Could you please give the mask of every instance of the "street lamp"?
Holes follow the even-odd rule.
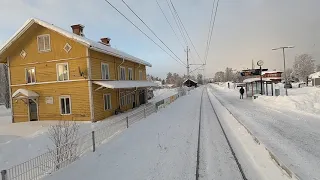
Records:
[[[284,67],[285,82],[286,97],[287,95],[288,97],[287,86],[287,79],[285,71],[286,70],[286,66],[284,65],[286,65],[285,60],[285,53],[284,49],[294,48],[296,46],[286,46],[284,47],[274,48],[271,50],[277,50],[282,49],[283,53]]]

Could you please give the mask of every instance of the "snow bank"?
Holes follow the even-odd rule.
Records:
[[[3,106],[0,106],[0,125],[9,124],[10,124],[12,120],[10,119],[12,119],[11,116],[11,109],[7,109]]]
[[[295,175],[271,153],[266,148],[257,138],[253,136],[248,129],[237,121],[234,117],[218,100],[213,94],[209,87],[209,97],[226,132],[226,133],[229,138],[241,165],[248,179],[263,179],[267,180],[272,179],[290,180],[295,180],[297,179]]]
[[[219,82],[218,84],[213,83],[211,84],[210,85],[217,89],[221,91],[227,92],[231,92],[238,91],[238,90],[235,83],[229,82]],[[229,83],[230,88],[228,88],[228,83]]]
[[[307,87],[303,88],[291,89],[288,91],[289,96],[261,96],[257,99],[253,101],[255,102],[264,105],[273,107],[274,108],[287,109],[289,110],[302,112],[309,113],[317,115],[320,115],[320,88],[312,87]]]
[[[175,88],[172,89],[166,88],[162,89],[158,89],[154,91],[154,97],[147,102],[156,103],[158,101],[163,100],[161,99],[165,99],[169,97],[178,93],[178,90]]]

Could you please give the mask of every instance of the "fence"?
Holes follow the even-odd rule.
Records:
[[[127,128],[134,123],[150,115],[155,112],[160,108],[165,106],[171,103],[181,96],[185,96],[186,91],[183,89],[178,91],[178,93],[172,96],[153,104],[144,107],[144,108],[110,124],[104,126],[96,130],[81,136],[73,141],[56,148],[23,163],[12,167],[6,170],[1,170],[1,176],[2,180],[35,180],[43,178],[43,177],[51,174],[56,171],[65,167],[77,160],[85,153],[91,151],[95,152],[96,147],[111,139],[111,138]]]

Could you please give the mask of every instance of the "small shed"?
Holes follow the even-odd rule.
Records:
[[[184,86],[191,87],[197,87],[198,85],[196,84],[199,84],[195,81],[191,79],[186,79],[183,83]]]

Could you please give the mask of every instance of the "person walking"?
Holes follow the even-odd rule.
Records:
[[[243,87],[241,87],[239,91],[240,93],[240,99],[243,99],[243,95],[245,91]]]

